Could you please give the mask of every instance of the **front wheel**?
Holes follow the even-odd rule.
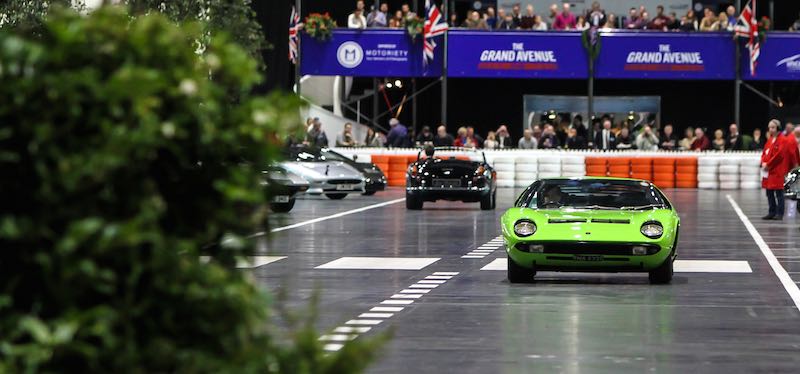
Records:
[[[344,199],[347,195],[348,194],[340,193],[326,193],[325,196],[333,200],[339,200]]]
[[[481,198],[480,202],[480,206],[481,210],[491,210],[495,209],[495,196],[497,196],[493,193]]]
[[[421,210],[423,207],[423,202],[421,198],[412,196],[410,195],[406,195],[406,208],[409,210]]]
[[[280,203],[274,202],[269,204],[270,207],[273,212],[278,213],[283,213],[291,211],[293,207],[295,204],[296,199],[292,198],[287,202],[285,203]]]
[[[507,256],[507,276],[510,283],[524,283],[533,281],[536,271],[534,270],[525,268],[519,265],[509,256]]]
[[[653,270],[649,272],[649,280],[651,284],[669,284],[673,277],[673,259],[670,255],[660,266]]]

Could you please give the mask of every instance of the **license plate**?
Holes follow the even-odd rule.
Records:
[[[573,260],[580,261],[601,261],[603,260],[603,256],[597,255],[575,255]]]
[[[336,190],[353,190],[354,188],[352,184],[340,184],[336,185]]]
[[[460,187],[461,185],[461,180],[459,179],[433,179],[432,182],[433,187],[437,187],[441,188],[446,187]]]
[[[279,196],[274,196],[272,199],[273,202],[282,203],[288,203],[290,198],[288,195],[277,195]]]

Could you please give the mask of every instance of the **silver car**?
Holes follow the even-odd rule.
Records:
[[[281,166],[288,170],[305,178],[310,184],[307,194],[323,194],[331,199],[343,199],[347,194],[354,193],[360,194],[364,192],[365,184],[362,173],[346,163],[339,161],[328,161],[319,149],[305,146],[294,146],[288,149],[287,161],[282,162]]]

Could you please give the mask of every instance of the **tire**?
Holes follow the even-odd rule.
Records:
[[[339,200],[344,199],[347,195],[348,194],[342,193],[326,193],[325,196],[333,200]]]
[[[490,210],[494,209],[494,206],[495,194],[493,193],[486,196],[480,200],[480,209],[483,210]]]
[[[525,283],[532,282],[536,273],[535,270],[528,269],[521,266],[514,262],[510,256],[507,256],[507,277],[510,283]]]
[[[492,205],[491,209],[495,209],[496,207],[496,193],[495,191],[492,195]]]
[[[406,195],[406,206],[407,210],[421,210],[423,207],[423,202],[421,199],[408,195]]]
[[[269,205],[272,212],[279,213],[283,213],[291,211],[295,204],[296,199],[292,198],[286,203],[270,203]]]
[[[361,195],[370,196],[375,195],[377,191],[366,191]]]
[[[649,272],[649,280],[651,284],[669,284],[673,277],[673,257],[669,256],[659,267]]]

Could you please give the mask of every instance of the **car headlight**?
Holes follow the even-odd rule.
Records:
[[[663,227],[660,223],[656,222],[645,222],[641,227],[640,232],[645,236],[652,239],[657,239],[663,235]]]
[[[517,236],[522,237],[526,237],[534,234],[537,228],[534,222],[527,220],[522,220],[515,223],[514,227],[514,231]]]

